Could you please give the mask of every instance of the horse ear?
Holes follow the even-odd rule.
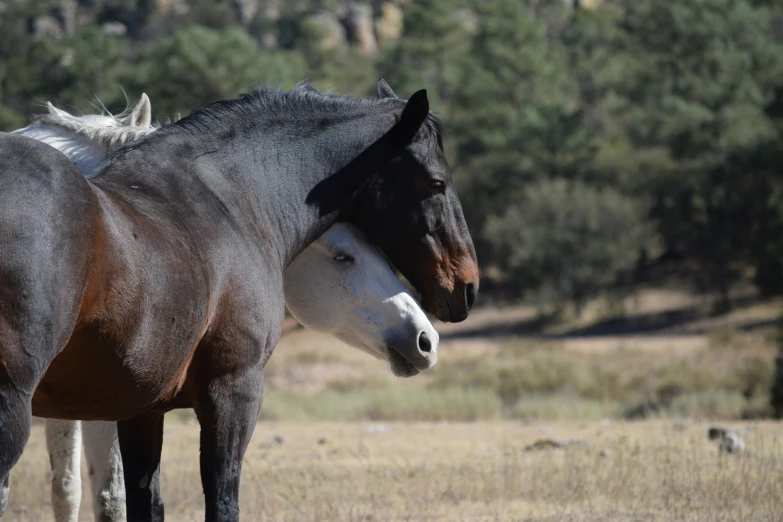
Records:
[[[130,126],[142,126],[147,127],[151,125],[151,103],[146,93],[142,93],[141,98],[130,114],[128,121]]]
[[[64,117],[68,117],[71,115],[65,111],[62,110],[57,108],[50,103],[52,102],[47,102],[47,107],[48,111],[51,116]]]
[[[400,120],[397,124],[397,136],[400,141],[407,144],[415,137],[419,130],[426,120],[429,114],[429,106],[426,89],[422,89],[414,93],[408,100],[401,114]]]
[[[399,98],[394,92],[387,82],[382,78],[378,80],[377,89],[377,95],[378,99],[393,98]]]

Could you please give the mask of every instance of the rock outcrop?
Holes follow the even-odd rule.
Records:
[[[126,25],[120,22],[106,22],[101,25],[101,29],[102,33],[109,36],[120,37],[126,36],[128,32],[128,29]]]
[[[711,440],[719,440],[719,453],[735,454],[743,452],[745,449],[745,441],[738,433],[724,428],[716,427],[711,427],[708,432],[708,438]]]
[[[333,12],[325,11],[316,14],[307,16],[301,23],[302,36],[308,39],[308,44],[322,51],[330,50],[346,46],[347,42],[345,29]]]
[[[401,37],[403,28],[403,13],[401,8],[397,5],[391,2],[385,2],[380,6],[379,15],[375,20],[375,30],[377,42],[380,47],[387,46],[396,42]]]
[[[343,21],[345,26],[348,40],[353,46],[357,47],[360,52],[364,54],[374,54],[377,50],[377,43],[374,31],[372,7],[370,5],[354,3],[349,6]]]
[[[241,23],[246,27],[250,24],[253,19],[260,9],[260,0],[233,0],[233,6]]]
[[[41,16],[33,18],[30,22],[29,31],[33,38],[37,39],[46,38],[50,38],[57,39],[61,38],[64,34],[59,21],[53,16]]]

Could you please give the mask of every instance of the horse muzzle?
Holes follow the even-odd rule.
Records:
[[[415,345],[408,343],[400,343],[392,342],[387,344],[388,359],[393,375],[400,377],[411,377],[434,366],[437,361],[437,347],[439,339],[437,334],[434,330],[430,333],[423,331],[417,333]]]

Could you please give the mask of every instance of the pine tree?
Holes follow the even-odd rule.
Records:
[[[406,11],[402,37],[399,43],[380,58],[378,65],[380,75],[386,79],[398,95],[405,97],[422,88],[427,88],[431,107],[443,118],[447,118],[450,105],[453,101],[454,92],[460,79],[462,63],[470,48],[471,26],[475,13],[465,8],[468,3],[462,0],[422,0],[416,2]]]

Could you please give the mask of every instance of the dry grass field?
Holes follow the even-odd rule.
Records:
[[[783,519],[783,429],[775,423],[746,424],[748,450],[742,455],[719,456],[716,445],[708,441],[706,423],[661,421],[621,422],[558,422],[525,424],[518,422],[443,423],[363,422],[262,422],[258,426],[245,459],[241,497],[243,521],[554,521],[559,520],[676,521],[779,521]],[[162,467],[162,483],[168,521],[203,521],[197,458],[198,428],[192,423],[174,422],[167,425]],[[52,517],[48,496],[48,465],[41,426],[36,426],[28,449],[12,476],[12,495],[8,521],[51,521]],[[527,445],[541,439],[582,439],[585,443],[561,449],[524,450]],[[85,487],[81,520],[91,520],[88,492]]]
[[[764,414],[775,349],[774,323],[782,303],[748,300],[729,315],[710,317],[708,304],[675,292],[649,292],[627,305],[623,320],[607,319],[601,303],[594,304],[583,321],[539,326],[533,312],[522,308],[480,310],[461,325],[437,325],[442,337],[438,367],[411,380],[393,379],[384,364],[331,339],[287,324],[284,337],[268,367],[265,408],[245,459],[241,497],[243,521],[554,521],[558,520],[679,521],[783,521],[783,424],[752,419]],[[175,411],[167,417],[162,469],[162,486],[168,521],[204,520],[198,468],[198,429],[190,414]],[[25,455],[12,473],[11,500],[5,521],[51,521],[48,463],[41,424],[36,424]],[[716,443],[707,440],[707,429],[714,424],[742,429],[748,449],[741,455],[719,455]],[[88,483],[84,482],[81,520],[92,520]],[[526,448],[546,439],[575,442],[564,448]]]

